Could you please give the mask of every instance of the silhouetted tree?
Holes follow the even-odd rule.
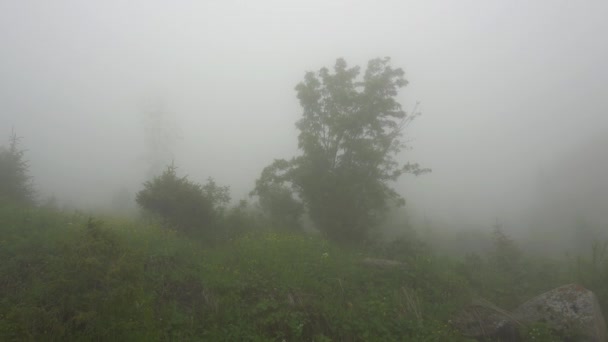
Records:
[[[35,194],[29,174],[29,166],[27,161],[24,157],[25,151],[19,147],[20,138],[13,132],[10,138],[8,148],[0,147],[0,198],[5,199],[19,203],[29,205],[34,204],[35,200]]]
[[[360,242],[368,238],[370,229],[379,223],[391,203],[404,204],[404,200],[391,188],[390,183],[395,181],[404,173],[420,174],[429,171],[411,163],[401,164],[394,158],[405,146],[401,139],[404,128],[416,117],[416,113],[407,114],[396,99],[399,89],[407,84],[402,69],[390,67],[390,58],[370,60],[362,79],[358,77],[360,73],[360,67],[349,68],[343,59],[337,59],[333,72],[324,67],[317,72],[307,72],[303,81],[295,88],[304,113],[296,125],[299,132],[298,145],[303,154],[290,160],[277,160],[262,171],[262,177],[257,181],[254,193],[263,198],[272,184],[291,189],[320,231],[333,240]],[[290,203],[289,208],[297,213],[295,206]]]

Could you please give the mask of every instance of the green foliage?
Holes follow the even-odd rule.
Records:
[[[578,283],[593,291],[598,297],[602,308],[608,308],[608,290],[605,285],[608,281],[608,241],[596,241],[591,245],[591,249],[588,254],[583,254],[571,260],[571,273]]]
[[[340,248],[322,239],[298,234],[259,233],[242,237],[230,245],[209,252],[206,268],[216,271],[206,273],[214,278],[206,278],[206,283],[224,305],[219,305],[216,314],[231,322],[242,322],[228,327],[218,324],[216,329],[209,330],[205,336],[210,340],[243,340],[258,336],[259,340],[292,341],[327,340],[416,340],[425,341],[459,340],[458,336],[447,326],[431,303],[435,302],[433,295],[425,290],[431,282],[440,286],[449,286],[438,269],[437,274],[422,276],[429,269],[421,268],[408,274],[395,270],[377,270],[364,268],[356,251]],[[459,301],[459,291],[444,296],[444,318],[454,307],[449,304]],[[410,289],[403,286],[412,283]]]
[[[223,213],[230,201],[230,195],[228,186],[219,186],[213,178],[208,178],[207,182],[201,187],[204,197],[208,199],[211,202],[214,212],[219,213]]]
[[[446,319],[461,300],[463,280],[446,268],[447,264],[423,258],[413,261],[411,271],[370,269],[361,264],[358,251],[341,248],[321,238],[300,234],[252,233],[204,251],[197,242],[168,230],[135,222],[105,218],[101,220],[43,210],[0,207],[0,292],[0,340],[41,340],[216,341],[345,341],[381,340],[386,341],[465,341],[446,324]]]
[[[256,194],[259,198],[259,206],[265,216],[266,220],[271,227],[283,230],[291,230],[298,231],[302,229],[300,219],[304,213],[304,207],[299,201],[295,199],[291,190],[285,186],[275,183],[264,181],[264,177],[256,182],[256,190],[251,194]]]
[[[19,148],[20,138],[13,132],[10,138],[10,142],[8,148],[0,147],[0,200],[6,200],[29,205],[34,204],[35,200],[35,194],[32,186],[31,179],[28,173],[29,169],[28,163],[24,158],[25,151]]]
[[[412,234],[399,236],[389,241],[376,243],[370,247],[373,252],[379,256],[386,259],[404,261],[408,261],[415,259],[421,255],[426,255],[431,253],[430,247]]]
[[[222,234],[219,239],[224,241],[229,240],[233,240],[238,237],[249,232],[256,231],[262,231],[266,227],[263,225],[267,222],[265,218],[261,217],[259,211],[251,207],[247,201],[241,200],[238,205],[235,206],[226,210],[221,221],[218,223]]]
[[[370,60],[362,79],[358,78],[360,71],[359,67],[348,68],[343,58],[337,60],[332,74],[326,67],[316,73],[308,72],[303,81],[295,87],[303,110],[303,115],[296,125],[299,131],[298,144],[303,155],[289,160],[278,160],[263,170],[254,192],[271,205],[275,205],[274,195],[286,200],[291,218],[296,217],[301,211],[296,204],[296,199],[300,201],[319,230],[328,238],[335,241],[361,242],[367,239],[369,230],[379,223],[392,203],[404,203],[403,199],[390,187],[390,183],[396,180],[404,173],[418,174],[429,171],[411,163],[401,165],[394,157],[406,146],[401,139],[403,130],[415,117],[416,113],[408,115],[396,99],[399,89],[407,84],[403,70],[391,68],[389,58]],[[295,193],[296,198],[285,192],[287,186]]]
[[[176,167],[171,165],[160,175],[144,183],[144,188],[136,195],[136,202],[145,210],[162,218],[166,224],[184,232],[210,235],[215,224],[230,199],[228,187],[219,187],[212,178],[203,186],[190,181],[185,177],[178,177],[176,173]]]
[[[149,313],[145,305],[139,305],[147,300],[142,288],[143,274],[139,266],[141,260],[134,250],[125,247],[120,236],[103,228],[101,222],[78,216],[71,217],[39,209],[22,209],[12,207],[9,212],[3,207],[0,237],[2,262],[0,271],[3,280],[0,284],[0,291],[3,295],[0,300],[0,339],[4,341],[19,340],[89,340],[93,335],[99,340],[123,340],[152,338],[148,331]]]
[[[158,226],[108,217],[98,219],[39,208],[0,205],[0,317],[0,341],[38,340],[219,341],[245,340],[250,341],[468,341],[446,324],[476,293],[507,310],[531,297],[572,280],[559,273],[563,265],[528,259],[501,229],[497,229],[494,248],[485,255],[471,256],[463,262],[457,259],[439,257],[412,236],[366,250],[344,246],[316,236],[294,233],[235,231],[228,241],[203,250],[199,241]],[[588,258],[580,258],[571,266],[584,284],[596,292],[605,308],[606,257],[608,248],[598,243]],[[225,212],[221,227],[246,227],[259,220],[255,211],[243,202]],[[544,324],[533,324],[523,328],[521,334],[526,341],[558,341],[570,336],[557,335]],[[389,268],[371,267],[361,262],[367,256],[392,258],[404,262],[405,267]],[[517,260],[517,268],[506,256]]]
[[[514,240],[505,233],[502,226],[497,224],[493,231],[493,248],[484,254],[470,253],[466,255],[460,272],[466,276],[473,291],[479,296],[486,299],[504,309],[509,310],[529,299],[543,292],[567,283],[571,282],[560,269],[559,263],[554,260],[527,257],[520,249]]]
[[[564,341],[568,341],[568,339],[564,339],[563,336],[558,336],[547,324],[539,323],[532,324],[523,328],[521,335],[524,341],[537,342],[549,342]]]

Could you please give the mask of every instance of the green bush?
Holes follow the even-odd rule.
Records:
[[[176,173],[176,167],[171,165],[160,175],[144,183],[144,188],[136,195],[136,202],[146,211],[160,217],[165,224],[180,231],[192,234],[202,234],[208,237],[214,234],[213,230],[224,206],[229,201],[228,188],[217,186],[211,178],[205,186],[189,181],[186,177],[178,177]]]

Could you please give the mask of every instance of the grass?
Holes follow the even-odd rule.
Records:
[[[437,257],[428,250],[420,249],[413,253],[397,253],[399,246],[391,245],[391,255],[407,264],[405,268],[383,269],[366,266],[361,261],[372,253],[383,257],[382,250],[366,251],[337,246],[316,236],[268,232],[249,233],[216,246],[203,248],[202,243],[149,223],[113,218],[91,219],[85,215],[2,206],[0,212],[0,341],[202,341],[468,341],[449,326],[449,318],[477,293],[499,305],[531,296],[566,279],[560,274],[539,277],[538,271],[550,269],[541,264],[523,261],[514,269],[496,267],[491,257],[480,257],[461,260]],[[591,269],[597,272],[600,256],[592,264],[579,261],[579,272]],[[540,326],[529,331],[538,340],[547,335]],[[603,278],[596,276],[591,280],[599,284]]]

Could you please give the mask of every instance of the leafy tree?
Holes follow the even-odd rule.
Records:
[[[13,132],[11,135],[8,148],[0,147],[0,198],[6,199],[20,203],[30,205],[35,202],[35,194],[29,174],[29,166],[27,161],[24,157],[25,151],[19,148],[20,138]]]
[[[395,181],[404,173],[419,174],[430,171],[412,163],[401,164],[394,158],[406,146],[401,138],[404,130],[417,114],[407,114],[396,99],[399,89],[407,85],[402,69],[391,67],[389,57],[370,60],[361,80],[359,67],[349,67],[343,59],[337,59],[332,72],[326,68],[306,73],[304,80],[295,87],[304,114],[295,126],[299,129],[298,144],[302,154],[290,160],[279,159],[264,169],[253,193],[260,196],[262,203],[274,194],[270,189],[288,187],[294,194],[294,199],[306,210],[319,230],[332,240],[360,242],[368,238],[370,229],[381,221],[391,203],[404,204],[404,200],[391,188],[390,183]],[[299,213],[294,202],[288,200],[290,210],[295,214]]]
[[[202,190],[205,197],[210,200],[213,209],[215,213],[221,214],[225,211],[226,207],[230,202],[229,186],[219,186],[213,178],[208,178],[207,183],[202,186]]]
[[[301,230],[300,218],[304,213],[304,208],[301,202],[294,198],[292,190],[286,186],[273,181],[274,174],[272,168],[266,168],[262,174],[261,178],[256,181],[256,189],[249,194],[259,196],[259,207],[264,215],[267,222],[274,228],[293,230]]]
[[[136,202],[145,210],[159,216],[168,224],[182,231],[189,232],[208,233],[218,217],[216,209],[229,200],[227,187],[218,187],[212,179],[205,186],[189,181],[186,176],[178,178],[175,165],[170,165],[162,174],[144,183],[144,188],[136,195]]]

